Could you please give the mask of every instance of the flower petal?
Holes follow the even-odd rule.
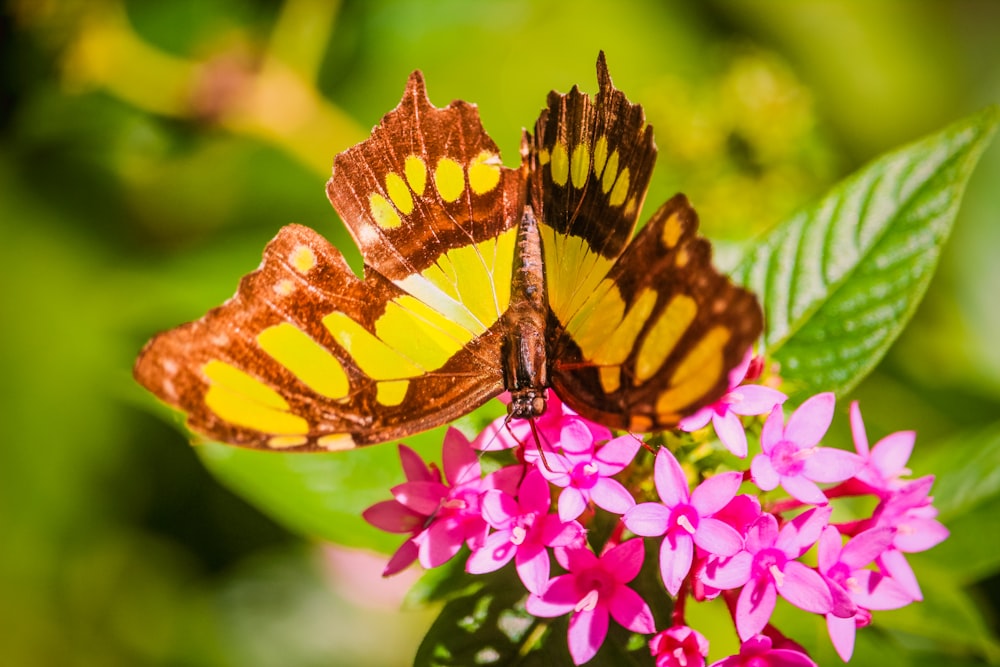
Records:
[[[803,476],[815,482],[824,483],[837,483],[848,479],[856,474],[864,465],[864,460],[857,454],[843,450],[826,447],[816,447],[805,461],[803,469]]]
[[[788,561],[783,568],[781,582],[777,587],[778,593],[793,605],[810,612],[824,615],[833,609],[833,598],[827,585],[819,573],[797,561]]]
[[[709,558],[701,575],[702,580],[711,587],[721,590],[730,590],[746,585],[752,573],[753,556],[746,551],[741,551],[729,558]]]
[[[623,514],[635,506],[635,498],[623,485],[616,480],[609,478],[600,478],[590,491],[591,500],[599,507],[614,514]]]
[[[686,477],[675,457],[666,447],[661,447],[657,453],[654,465],[654,481],[660,498],[667,507],[673,507],[689,499],[689,485]]]
[[[415,512],[425,516],[430,516],[438,510],[442,499],[448,496],[448,488],[439,482],[417,482],[405,482],[390,489],[396,501]]]
[[[533,616],[547,618],[561,616],[573,610],[579,601],[579,594],[576,588],[575,576],[571,574],[557,576],[550,580],[542,595],[534,594],[529,595],[526,604],[526,610]]]
[[[737,531],[726,523],[713,518],[702,518],[693,537],[695,543],[702,549],[711,554],[723,557],[733,556],[743,548],[743,539]]]
[[[895,549],[889,549],[878,558],[877,563],[882,570],[901,586],[914,601],[922,601],[922,592],[916,577],[911,567],[905,558],[903,553]]]
[[[481,501],[481,507],[482,517],[494,528],[501,529],[509,527],[510,523],[520,514],[517,503],[513,497],[506,493],[493,489],[483,494]]]
[[[397,550],[389,560],[383,571],[382,576],[387,577],[396,574],[409,566],[417,559],[419,549],[412,538],[405,541]]]
[[[380,530],[393,533],[410,533],[420,528],[426,519],[426,515],[420,514],[394,500],[390,500],[377,503],[363,511],[362,516],[364,520]]]
[[[781,478],[773,466],[770,458],[767,453],[762,453],[755,456],[751,462],[751,475],[754,482],[762,491],[769,491],[775,489],[781,481]]]
[[[416,451],[405,445],[401,444],[398,447],[402,468],[408,481],[433,481],[440,482],[440,478],[434,474]]]
[[[642,539],[630,539],[618,545],[602,555],[600,559],[601,567],[620,583],[627,583],[637,576],[642,565],[644,554],[643,543]]]
[[[910,604],[914,600],[903,587],[891,578],[872,570],[860,570],[853,573],[855,584],[851,590],[852,597],[858,606],[871,610],[886,610],[897,609]]]
[[[803,512],[787,523],[782,527],[773,545],[784,552],[789,559],[797,558],[810,549],[818,540],[824,528],[828,525],[832,510],[832,506],[826,505]]]
[[[456,555],[465,540],[465,535],[459,522],[453,521],[435,521],[424,531],[414,538],[419,546],[419,559],[422,566],[427,569],[436,567],[446,562]]]
[[[855,641],[856,629],[856,624],[854,618],[839,618],[831,614],[827,614],[826,617],[828,633],[832,643],[837,653],[844,662],[849,662],[852,656]]]
[[[762,385],[745,385],[737,388],[731,393],[738,393],[740,400],[730,403],[730,410],[738,415],[750,416],[768,414],[772,411],[775,406],[781,405],[787,400],[787,396],[776,389]]]
[[[693,541],[689,535],[674,531],[664,538],[661,545],[659,562],[661,575],[665,586],[670,594],[676,596],[685,578],[689,573],[693,558]]]
[[[872,449],[870,458],[873,465],[882,473],[884,477],[891,478],[903,472],[912,452],[915,443],[916,433],[912,431],[900,431],[888,435],[878,442]]]
[[[814,505],[822,505],[827,503],[828,499],[816,483],[800,475],[801,476],[786,476],[781,478],[781,486],[785,491],[798,500],[804,503]]]
[[[784,438],[784,419],[781,405],[776,405],[771,411],[762,428],[761,437],[761,444],[763,453],[768,454],[774,446]]]
[[[557,502],[558,508],[558,515],[561,521],[565,522],[572,521],[581,515],[586,508],[588,501],[581,491],[573,487],[566,487],[561,491]]]
[[[947,538],[950,533],[941,523],[933,519],[910,519],[905,521],[906,529],[897,532],[893,541],[893,546],[905,553],[915,553],[927,550],[938,544]]]
[[[717,435],[727,450],[739,458],[743,458],[747,456],[748,447],[746,435],[743,425],[739,417],[734,412],[728,411],[721,415],[717,414],[712,417],[713,425]]]
[[[611,440],[597,449],[594,459],[602,476],[609,476],[618,473],[630,464],[634,459],[643,442],[631,434],[627,434]]]
[[[537,533],[537,541],[547,547],[562,547],[573,546],[584,534],[583,528],[577,521],[563,522],[556,515],[544,515],[537,520],[534,529]]]
[[[695,488],[690,497],[690,503],[702,517],[709,516],[721,510],[733,500],[742,482],[743,474],[737,471],[731,471],[717,474],[705,480]]]
[[[544,591],[549,580],[551,562],[547,550],[536,545],[522,544],[515,556],[516,569],[522,582],[530,593],[540,593]]]
[[[525,476],[519,488],[518,495],[519,514],[540,513],[545,513],[549,510],[551,499],[549,485],[537,467],[529,471]]]
[[[775,607],[777,598],[774,584],[769,578],[751,579],[743,588],[737,601],[735,621],[739,637],[743,642],[757,634],[766,626]]]
[[[568,632],[568,646],[571,657],[576,665],[580,665],[593,658],[606,638],[609,622],[608,610],[603,604],[589,611],[581,611],[574,614],[570,620]]]
[[[818,444],[828,429],[833,418],[835,403],[835,395],[831,392],[826,392],[810,397],[789,418],[784,430],[784,438],[793,442],[804,448],[812,447]]]
[[[677,427],[679,429],[686,432],[693,432],[705,427],[711,420],[714,410],[711,406],[707,406],[700,409],[693,414],[680,420]]]
[[[442,465],[446,481],[453,486],[481,478],[481,469],[478,455],[471,447],[469,442],[459,430],[450,426],[445,435],[442,450]]]
[[[488,535],[483,546],[473,551],[466,563],[466,572],[473,574],[482,574],[500,569],[514,557],[517,547],[510,541],[511,535],[510,530],[501,530]]]
[[[627,629],[637,633],[649,634],[655,631],[655,623],[649,606],[637,592],[627,586],[621,585],[615,589],[609,605],[610,614],[615,621]]]
[[[850,421],[853,439],[856,451],[860,455],[867,458],[869,454],[869,445],[858,401],[852,401],[850,408]],[[852,646],[853,644],[853,635],[852,637]]]
[[[880,527],[867,530],[850,539],[843,548],[839,557],[840,561],[849,566],[851,570],[858,570],[870,564],[890,546],[893,540],[894,530],[888,527]]]
[[[662,535],[668,530],[671,511],[660,503],[647,502],[636,505],[627,511],[623,519],[626,526],[629,530],[637,535],[647,537],[654,537]]]

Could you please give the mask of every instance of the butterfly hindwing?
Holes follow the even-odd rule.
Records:
[[[762,313],[752,293],[734,285],[711,266],[711,245],[697,234],[697,216],[683,195],[678,195],[663,205],[630,243],[599,288],[586,300],[575,318],[554,336],[551,350],[553,387],[564,401],[579,412],[611,427],[645,432],[674,427],[682,417],[717,399],[727,389],[728,371],[736,365],[762,330]]]

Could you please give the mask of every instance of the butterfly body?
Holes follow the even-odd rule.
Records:
[[[548,387],[578,413],[613,428],[646,431],[663,429],[723,394],[729,369],[736,365],[762,328],[762,314],[753,295],[729,282],[711,266],[709,243],[697,235],[697,216],[681,194],[664,204],[633,239],[633,233],[657,151],[641,110],[612,85],[602,54],[598,62],[599,93],[593,99],[574,88],[566,95],[552,93],[531,135],[525,135],[519,168],[505,168],[473,105],[458,101],[439,109],[429,102],[420,72],[412,74],[400,105],[384,117],[369,139],[338,155],[326,192],[363,254],[364,276],[355,276],[336,247],[308,228],[290,224],[266,247],[260,268],[243,279],[235,296],[200,319],[154,337],[136,364],[136,379],[164,401],[186,412],[191,429],[210,439],[241,446],[294,451],[334,450],[393,440],[451,421],[507,389],[512,395],[508,413],[517,419],[542,415]]]

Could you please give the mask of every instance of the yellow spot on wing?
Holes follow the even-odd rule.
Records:
[[[602,179],[602,190],[606,195],[612,188],[618,174],[619,154],[617,150],[612,152],[612,153],[607,162]]]
[[[570,171],[573,185],[577,188],[582,188],[586,181],[588,176],[590,160],[590,152],[587,144],[581,143],[574,148],[571,159]]]
[[[427,172],[427,168],[422,158],[416,155],[410,155],[405,159],[404,166],[404,172],[408,183],[413,192],[418,196],[422,196],[426,185]]]
[[[295,447],[306,444],[308,440],[305,436],[297,435],[283,435],[281,436],[275,436],[268,439],[267,444],[270,448],[281,449]]]
[[[675,212],[668,219],[665,223],[661,236],[662,243],[669,249],[675,247],[683,231],[683,226],[680,219],[679,214]]]
[[[612,265],[612,261],[591,251],[588,243],[580,237],[557,233],[552,227],[544,224],[540,226],[543,246],[548,296],[550,306],[560,322],[565,326],[572,320],[584,304],[596,300],[600,295],[596,293]],[[603,286],[605,290],[610,286]]]
[[[566,145],[557,142],[552,148],[551,155],[550,171],[553,182],[560,186],[564,186],[567,182],[569,173],[569,162]]]
[[[377,388],[376,399],[378,403],[387,406],[395,406],[400,404],[404,400],[410,381],[402,380],[400,381],[385,381],[377,383]]]
[[[307,433],[309,429],[307,421],[301,417],[288,412],[289,405],[276,391],[242,371],[222,361],[211,360],[201,368],[210,383],[205,396],[206,406],[220,418],[232,424],[266,433],[282,435],[301,435]]]
[[[608,319],[600,308],[591,319],[591,327],[602,330],[603,336],[598,345],[592,352],[581,348],[586,358],[599,365],[621,365],[633,349],[635,341],[645,324],[657,301],[657,292],[648,288],[643,290],[622,319],[618,321]]]
[[[360,369],[374,380],[391,380],[422,375],[424,370],[376,337],[344,313],[334,312],[321,319],[324,325],[338,342],[354,360]]]
[[[607,137],[603,134],[595,143],[593,159],[593,171],[596,178],[601,178],[608,156],[607,150],[608,146]]]
[[[621,372],[620,366],[603,366],[598,369],[600,383],[604,392],[609,394],[615,392],[620,388]]]
[[[387,305],[384,313],[375,324],[377,337],[387,345],[425,370],[437,370],[474,337],[469,331],[455,324],[439,313],[415,298],[408,295],[394,300]]]
[[[436,166],[434,176],[436,189],[441,197],[445,202],[454,202],[460,197],[465,188],[465,178],[462,166],[457,162],[449,158],[441,158]]]
[[[229,364],[219,360],[211,360],[202,367],[202,371],[211,385],[224,387],[235,393],[245,396],[247,399],[262,406],[282,410],[287,410],[289,405],[280,394],[270,387],[241,370]]]
[[[398,213],[391,203],[378,193],[372,193],[369,198],[369,205],[371,214],[374,220],[380,227],[388,229],[398,228],[401,224],[401,219]]]
[[[323,396],[334,399],[340,399],[346,397],[349,391],[349,380],[339,361],[326,349],[304,332],[292,324],[286,322],[265,329],[257,337],[257,342],[264,351],[291,372],[306,385]]]
[[[405,215],[412,213],[414,206],[413,200],[408,187],[403,178],[394,172],[390,172],[385,178],[386,189],[390,198],[400,212]]]
[[[619,206],[624,203],[628,192],[630,181],[630,173],[628,167],[624,167],[619,173],[618,177],[611,191],[609,198],[609,204],[612,206]]]
[[[468,172],[471,189],[477,194],[483,194],[492,190],[496,187],[500,180],[501,173],[499,156],[488,151],[483,151],[474,158],[470,164]]]
[[[286,279],[282,279],[275,284],[273,288],[276,293],[281,296],[288,296],[294,291],[295,287],[293,281]]]
[[[644,382],[657,373],[673,350],[696,316],[698,307],[695,301],[687,295],[680,294],[673,297],[646,335],[641,344],[636,361],[636,378],[639,383]]]
[[[316,264],[316,258],[312,249],[305,245],[299,245],[294,248],[289,257],[289,262],[294,269],[300,273],[304,274],[311,270]]]
[[[716,326],[711,329],[693,348],[678,366],[671,378],[671,388],[661,393],[657,400],[656,409],[660,416],[678,412],[701,399],[719,380],[725,370],[723,366],[723,349],[731,336],[730,330],[722,326]]]
[[[355,448],[356,444],[351,436],[345,433],[334,434],[324,435],[317,439],[317,445],[330,451],[337,451]]]

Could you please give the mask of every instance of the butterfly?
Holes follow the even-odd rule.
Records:
[[[764,320],[756,298],[712,268],[710,244],[697,234],[698,218],[683,194],[664,203],[633,238],[657,151],[641,107],[632,103],[613,84],[602,52],[597,63],[599,89],[594,98],[575,87],[567,94],[551,93],[532,133],[523,132],[519,167],[506,168],[474,105],[458,100],[441,109],[430,104],[421,72],[410,75],[401,103],[382,118],[367,140],[337,155],[326,191],[365,259],[363,278],[353,272],[338,249],[311,228],[286,225],[266,247],[260,268],[241,279],[236,295],[198,320],[157,335],[143,349],[134,368],[137,381],[166,403],[185,412],[190,429],[213,441],[268,450],[303,451],[337,450],[398,439],[455,420],[507,389],[510,417],[531,419],[543,413],[549,387],[576,413],[614,429],[647,432],[673,428],[681,418],[718,399],[727,388],[727,376],[761,332]]]

